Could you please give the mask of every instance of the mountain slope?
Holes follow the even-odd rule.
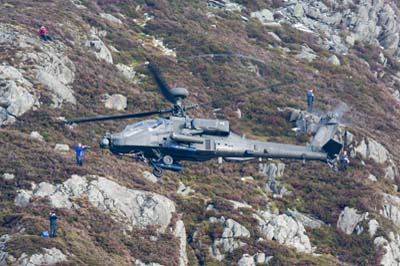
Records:
[[[154,1],[112,0],[34,1],[13,0],[0,3],[0,143],[1,147],[0,160],[0,265],[52,264],[65,265],[247,265],[397,265],[400,260],[399,244],[400,202],[398,187],[400,98],[399,94],[398,7],[396,1],[345,1],[339,4],[334,1]],[[181,173],[168,173],[158,181],[149,173],[149,167],[126,157],[116,156],[98,147],[98,140],[106,130],[117,132],[136,120],[101,122],[69,127],[51,122],[60,117],[67,118],[148,111],[169,106],[146,69],[147,59],[156,62],[168,82],[191,91],[186,104],[200,103],[225,97],[209,106],[190,112],[190,116],[214,118],[213,109],[223,108],[216,116],[230,120],[232,130],[249,138],[305,145],[310,139],[311,133],[296,139],[289,117],[295,109],[306,109],[305,92],[310,88],[314,88],[316,113],[329,112],[343,102],[350,107],[343,117],[351,123],[341,128],[340,137],[345,138],[351,162],[348,172],[334,172],[326,165],[314,162],[303,163],[288,160],[238,164],[210,162],[185,164]],[[39,238],[40,233],[48,227],[47,215],[54,206],[59,214],[59,233],[56,239]],[[84,167],[75,166],[73,147],[78,141],[90,146]],[[35,31],[40,24],[46,25],[55,42],[41,42]],[[198,54],[233,54],[253,57],[202,57]],[[70,150],[55,149],[56,144],[67,144]],[[112,102],[110,96],[116,94],[122,103]],[[242,93],[256,88],[266,88],[254,93]],[[281,87],[271,86],[282,82],[287,85]],[[239,107],[243,118],[236,118]],[[306,114],[308,122],[316,118]]]

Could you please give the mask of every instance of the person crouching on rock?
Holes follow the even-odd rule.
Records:
[[[79,143],[75,146],[76,158],[76,164],[80,166],[83,166],[84,161],[84,157],[85,151],[90,147],[84,146],[80,143]]]
[[[52,211],[51,211],[49,215],[50,229],[50,237],[52,238],[56,237],[57,224],[57,220],[58,218],[54,210]]]
[[[41,25],[39,29],[38,28],[38,33],[40,37],[43,41],[54,41],[53,37],[49,35],[48,34],[47,30],[45,26]]]

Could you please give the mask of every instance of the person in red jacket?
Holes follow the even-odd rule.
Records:
[[[43,25],[38,29],[38,33],[40,37],[43,41],[53,41],[53,38],[49,35],[48,34],[47,29]]]

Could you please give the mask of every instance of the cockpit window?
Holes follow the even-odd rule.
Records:
[[[142,129],[153,129],[157,128],[163,124],[164,124],[164,119],[160,119],[156,120],[147,120],[133,124],[126,126],[124,130],[122,130],[126,133],[129,133],[134,131],[137,132]]]
[[[164,122],[164,120],[160,119],[158,120],[157,121],[153,126],[150,127],[153,129],[155,129],[162,125]]]

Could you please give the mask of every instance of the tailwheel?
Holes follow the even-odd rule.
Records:
[[[173,161],[173,157],[169,155],[166,155],[162,158],[162,162],[167,165],[172,165],[174,160]]]
[[[163,173],[162,169],[158,167],[154,167],[152,172],[155,177],[160,178],[162,177]]]

